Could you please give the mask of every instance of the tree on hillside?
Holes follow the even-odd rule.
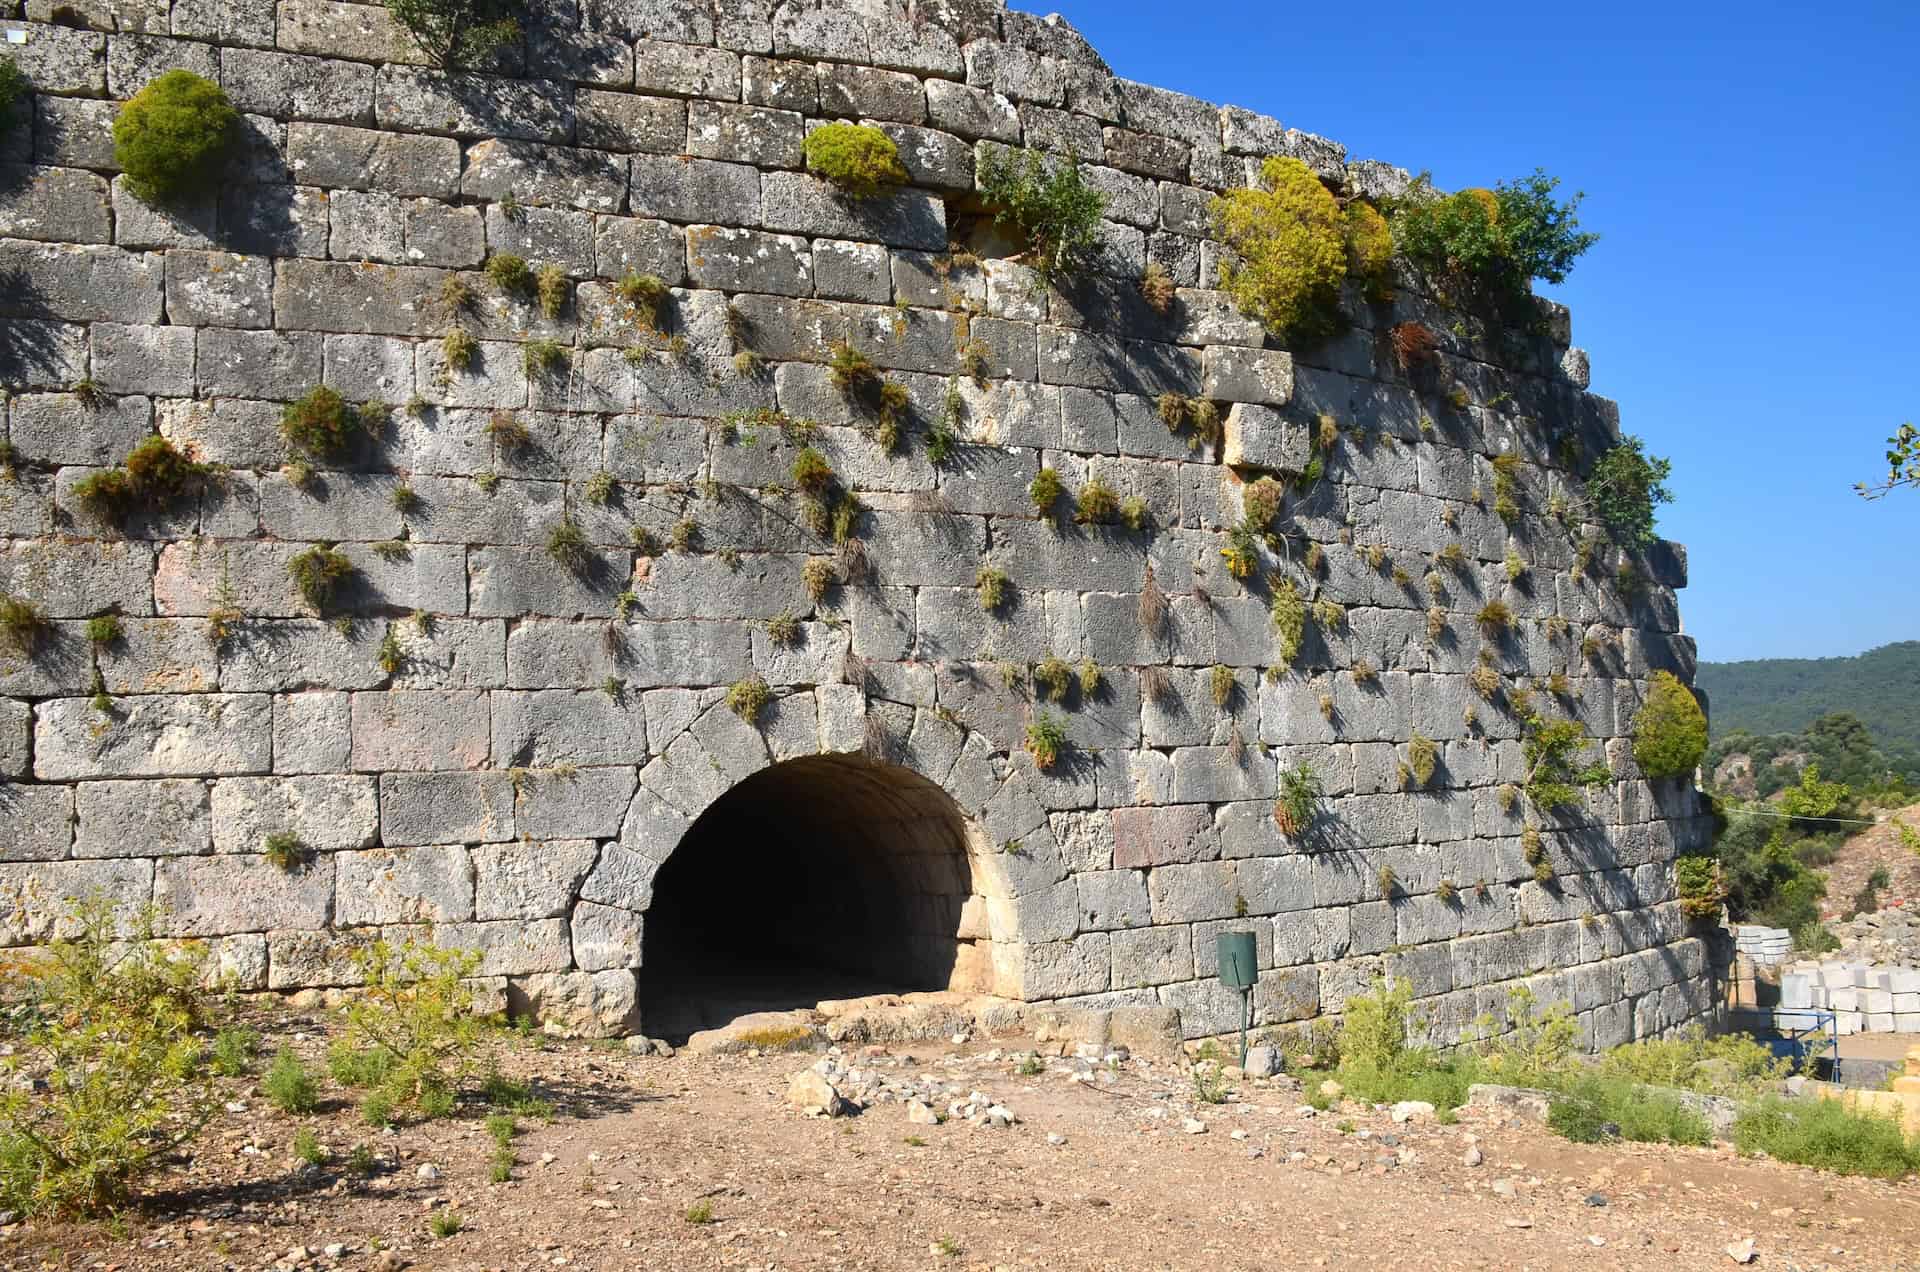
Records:
[[[1890,470],[1885,481],[1875,485],[1856,483],[1855,489],[1864,499],[1881,499],[1895,489],[1904,486],[1920,487],[1920,433],[1911,422],[1902,425],[1895,435],[1888,439],[1886,457]]]

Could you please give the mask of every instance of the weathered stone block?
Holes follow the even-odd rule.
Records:
[[[475,886],[472,868],[465,848],[419,846],[396,851],[339,852],[331,856],[336,870],[334,923],[341,926],[404,923],[440,923],[471,919],[474,915]]]
[[[328,922],[334,897],[334,872],[331,860],[324,859],[286,871],[260,856],[231,856],[169,858],[154,864],[153,901],[162,910],[164,931],[176,936],[214,936],[284,927],[319,928]]]
[[[381,840],[390,847],[453,842],[477,843],[510,841],[515,835],[514,803],[510,780],[505,772],[388,773],[380,778]]]
[[[75,787],[47,786],[0,781],[0,814],[10,830],[0,846],[0,862],[54,862],[69,856],[75,839]],[[27,741],[28,710],[24,704],[0,700],[0,776],[24,776],[28,756]],[[87,856],[124,854],[83,853]],[[9,708],[18,709],[17,719]]]
[[[44,781],[91,777],[131,777],[240,774],[267,771],[270,764],[270,701],[262,694],[203,694],[171,697],[135,697],[116,700],[114,712],[103,719],[87,699],[61,699],[41,704],[36,713],[35,774]]]
[[[801,173],[773,172],[761,179],[764,199],[763,222],[767,228],[807,235],[878,241],[899,248],[938,251],[946,247],[945,205],[932,196],[910,191],[899,191],[853,202],[841,199],[829,183]]]
[[[677,222],[750,225],[762,222],[762,175],[749,165],[683,157],[658,157],[636,154],[630,160],[629,208],[635,215]],[[770,220],[765,222],[772,229],[790,229],[799,227],[775,224]]]
[[[153,899],[154,862],[147,860],[108,859],[84,861],[37,861],[33,863],[0,865],[0,945],[13,946],[81,935],[72,915],[73,899],[97,894],[119,908],[120,935],[130,936],[136,911]]]
[[[330,189],[377,190],[393,195],[449,198],[458,192],[462,148],[452,139],[323,124],[294,122],[288,127],[288,162],[300,182]]]
[[[225,778],[212,784],[212,847],[217,853],[259,853],[270,834],[292,833],[305,849],[320,853],[370,848],[378,835],[377,785],[372,777],[328,776]]]
[[[813,259],[807,239],[713,226],[690,226],[687,231],[688,273],[696,286],[794,296],[811,296],[814,290]]]
[[[490,752],[488,694],[476,690],[358,693],[352,698],[353,767],[362,771],[475,769],[487,763]]]
[[[472,850],[475,881],[475,917],[482,920],[531,919],[550,918],[567,914],[601,851],[590,839],[479,846]]]
[[[77,820],[73,856],[82,857],[168,856],[202,854],[211,851],[208,784],[191,778],[141,782],[113,781],[83,783],[75,788]]]

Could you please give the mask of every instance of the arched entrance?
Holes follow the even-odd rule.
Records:
[[[906,767],[873,762],[858,754],[824,754],[791,759],[760,770],[720,794],[689,826],[653,878],[643,937],[642,1018],[652,1035],[675,1039],[750,1012],[810,1007],[822,1000],[888,992],[955,989],[989,992],[995,988],[988,906],[975,864],[985,841],[945,790]]]

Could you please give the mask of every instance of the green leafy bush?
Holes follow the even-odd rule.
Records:
[[[1330,334],[1338,322],[1339,288],[1348,271],[1348,248],[1343,231],[1345,224],[1337,201],[1311,170],[1297,158],[1269,157],[1261,168],[1261,187],[1232,190],[1215,201],[1211,210],[1215,232],[1240,260],[1222,260],[1219,283],[1240,309],[1283,338],[1314,339]],[[1370,239],[1366,251],[1375,250]]]
[[[196,1136],[219,1107],[219,1097],[197,1033],[206,1016],[200,963],[191,952],[170,949],[157,939],[157,914],[151,909],[125,914],[98,896],[73,903],[66,926],[75,934],[46,946],[46,960],[30,965],[18,982],[26,991],[25,1029],[0,1064],[0,1206],[28,1215],[98,1215],[125,1205],[139,1179]]]
[[[351,575],[355,568],[349,558],[329,544],[317,544],[290,558],[287,567],[288,574],[307,603],[317,613],[324,613],[334,596],[340,582]]]
[[[1920,1142],[1907,1136],[1895,1120],[1845,1106],[1838,1100],[1769,1098],[1745,1109],[1734,1126],[1734,1144],[1743,1153],[1763,1152],[1776,1159],[1838,1172],[1897,1179],[1920,1171]]]
[[[1574,262],[1599,236],[1578,230],[1577,207],[1583,196],[1577,193],[1563,203],[1552,196],[1559,180],[1538,169],[1526,178],[1497,184],[1493,189],[1471,188],[1442,196],[1423,178],[1399,202],[1392,224],[1398,250],[1421,269],[1498,301],[1525,294],[1533,278],[1556,284],[1564,281]]]
[[[211,192],[240,137],[241,117],[218,84],[178,67],[159,76],[121,106],[113,127],[115,161],[125,172],[132,188],[141,198],[153,202],[168,202]]]
[[[462,1083],[484,1067],[485,1021],[474,1011],[474,996],[467,983],[481,963],[479,951],[443,948],[410,940],[398,947],[381,938],[357,951],[354,959],[366,987],[348,1008],[345,1043],[358,1057],[339,1066],[365,1078],[377,1077],[377,1085],[363,1106],[363,1117],[382,1112],[381,1121],[391,1120],[392,1110],[410,1105],[425,1118],[450,1113]]]
[[[130,451],[120,467],[102,469],[79,480],[73,487],[74,496],[104,519],[118,523],[137,511],[162,512],[186,497],[199,493],[216,466],[196,461],[173,445],[170,439],[158,434],[145,438]]]
[[[238,1027],[228,1027],[220,1030],[215,1036],[211,1052],[211,1063],[215,1073],[228,1077],[243,1076],[251,1070],[259,1043],[259,1034],[254,1030]]]
[[[831,122],[817,127],[804,138],[803,147],[807,170],[827,180],[853,198],[870,198],[907,181],[909,175],[901,163],[895,142],[880,128],[843,122]]]
[[[291,1048],[283,1046],[276,1054],[262,1081],[262,1090],[275,1107],[286,1113],[301,1114],[312,1112],[318,1105],[318,1084]]]
[[[1597,462],[1587,480],[1587,499],[1593,513],[1619,543],[1633,547],[1645,546],[1654,540],[1655,507],[1672,500],[1672,495],[1664,483],[1671,473],[1670,459],[1645,456],[1641,438],[1626,436]]]
[[[983,201],[995,211],[995,222],[1017,229],[1029,243],[1028,260],[1045,284],[1087,268],[1098,246],[1101,222],[1108,196],[1086,184],[1078,166],[1070,160],[1054,160],[1031,148],[1017,152],[986,151],[978,164],[978,185]]]
[[[1644,1087],[1624,1079],[1584,1073],[1563,1084],[1550,1105],[1548,1127],[1573,1142],[1590,1143],[1613,1137],[1631,1141],[1701,1146],[1709,1142],[1711,1132],[1704,1118],[1671,1092]]]
[[[1056,764],[1068,741],[1064,720],[1051,712],[1043,710],[1036,715],[1026,728],[1025,746],[1037,770],[1048,771]]]
[[[1279,775],[1280,790],[1272,812],[1276,825],[1283,835],[1294,839],[1309,830],[1319,815],[1323,784],[1311,764],[1303,761],[1292,768],[1281,771]]]
[[[316,386],[301,398],[288,404],[283,410],[280,427],[283,436],[291,446],[319,458],[337,458],[351,445],[361,431],[358,413],[332,387]]]
[[[418,47],[444,66],[473,66],[519,38],[524,5],[521,0],[387,0],[387,7],[397,22],[405,28]]]
[[[1660,778],[1689,776],[1694,772],[1706,750],[1708,739],[1707,719],[1692,691],[1670,672],[1656,671],[1652,676],[1647,700],[1634,719],[1633,755],[1646,776]]]

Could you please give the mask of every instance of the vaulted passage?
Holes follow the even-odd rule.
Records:
[[[792,760],[755,774],[726,793],[695,822],[657,875],[645,921],[641,982],[643,1026],[650,1035],[676,1040],[750,1012],[811,1007],[821,1000],[888,992],[992,988],[984,901],[975,895],[966,822],[946,792],[908,769],[837,755]]]

